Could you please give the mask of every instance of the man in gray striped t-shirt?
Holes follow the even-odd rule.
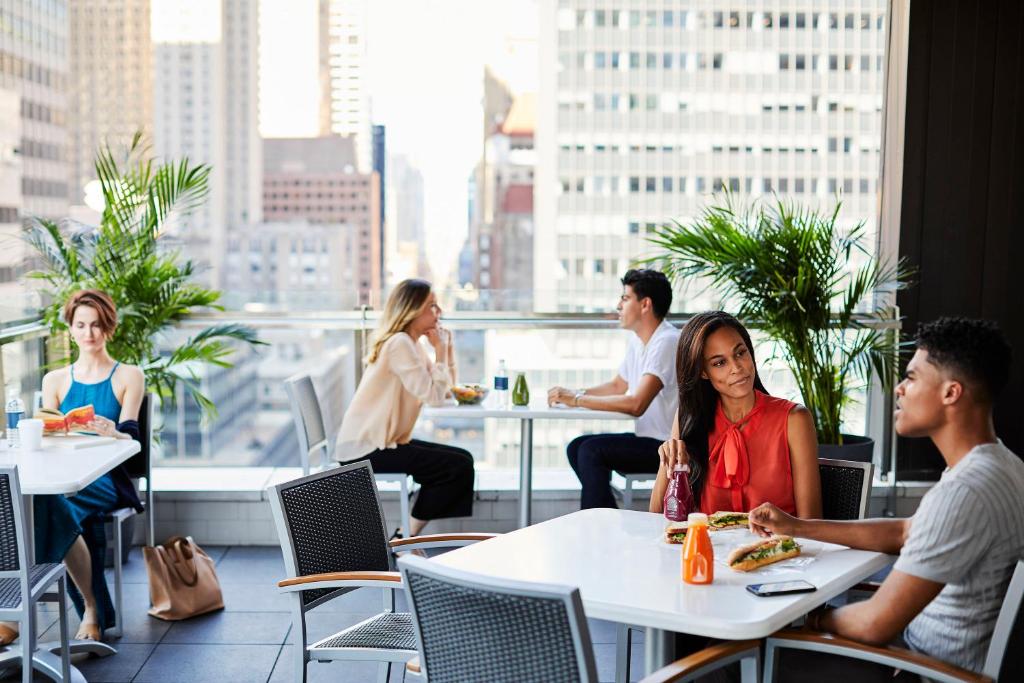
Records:
[[[903,639],[911,648],[963,668],[980,673],[1008,584],[1018,560],[1024,557],[1024,463],[998,440],[994,430],[991,405],[1009,376],[1011,353],[1005,338],[994,324],[975,320],[945,318],[920,327],[916,351],[896,392],[895,429],[900,436],[930,437],[948,465],[940,480],[924,497],[915,516],[907,520],[884,519],[844,522],[794,519],[768,503],[751,511],[751,525],[756,532],[786,534],[899,555],[892,571],[870,600],[835,609],[815,612],[808,616],[809,626],[870,644],[886,644]],[[869,672],[857,669],[858,680],[870,679]],[[846,659],[842,664],[847,675],[855,665]],[[832,667],[820,661],[811,666]]]

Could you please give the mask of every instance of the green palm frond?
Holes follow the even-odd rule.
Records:
[[[43,283],[45,299],[52,302],[42,314],[55,335],[67,329],[61,317],[61,305],[73,291],[89,287],[107,292],[119,307],[119,325],[108,345],[111,355],[124,362],[143,367],[149,389],[173,404],[179,383],[208,418],[217,415],[214,404],[203,392],[194,368],[203,364],[231,368],[233,355],[242,347],[263,345],[252,328],[239,325],[216,325],[205,328],[163,355],[159,348],[178,323],[200,311],[219,310],[220,293],[195,283],[195,264],[162,245],[165,225],[172,216],[186,216],[200,206],[209,194],[210,167],[183,159],[160,164],[154,162],[140,132],[135,135],[125,151],[117,155],[107,146],[97,151],[95,166],[105,204],[98,227],[82,230],[40,219],[29,220],[25,239],[41,259],[42,267],[29,275]]]
[[[840,443],[842,410],[849,403],[852,388],[863,385],[873,373],[889,388],[896,377],[899,350],[890,330],[872,328],[868,323],[884,320],[891,312],[875,306],[874,293],[883,290],[893,291],[907,286],[911,275],[905,263],[885,264],[871,257],[864,243],[866,227],[862,221],[843,229],[840,222],[841,202],[828,212],[821,212],[775,197],[771,203],[755,202],[738,209],[733,196],[727,192],[688,223],[673,221],[656,230],[648,239],[657,252],[640,262],[660,268],[675,281],[697,279],[736,307],[737,316],[761,326],[769,337],[778,341],[805,403],[814,416],[820,443]]]

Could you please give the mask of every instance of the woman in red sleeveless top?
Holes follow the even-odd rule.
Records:
[[[801,405],[768,395],[758,375],[749,333],[737,319],[721,311],[701,313],[689,321],[680,335],[677,357],[679,409],[671,438],[660,447],[661,464],[649,507],[652,512],[660,512],[669,474],[677,460],[690,463],[690,479],[698,509],[709,514],[716,511],[748,511],[766,501],[800,518],[819,518],[822,510],[815,430],[809,411]]]

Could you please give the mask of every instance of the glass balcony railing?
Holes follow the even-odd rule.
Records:
[[[378,311],[316,312],[273,311],[261,306],[254,310],[197,316],[185,322],[166,340],[169,349],[177,337],[185,337],[214,322],[240,323],[254,327],[267,346],[237,349],[233,368],[200,368],[197,373],[202,390],[217,403],[217,416],[206,420],[181,386],[174,406],[166,402],[159,414],[160,442],[155,451],[155,466],[297,466],[299,450],[283,380],[299,372],[310,372],[320,397],[329,434],[336,432],[363,370],[362,362],[379,315]],[[602,383],[615,375],[625,351],[629,333],[620,329],[613,315],[589,313],[498,313],[459,310],[445,315],[445,324],[454,331],[460,381],[490,385],[499,360],[504,360],[510,372],[525,372],[532,394],[539,399],[551,385],[582,387]],[[519,424],[513,420],[467,418],[420,419],[415,437],[457,445],[473,452],[479,469],[512,470],[518,467]],[[27,405],[31,405],[42,376],[48,331],[41,323],[29,321],[0,327],[0,380],[19,382]],[[869,386],[856,389],[844,416],[845,433],[871,435],[876,441],[876,467],[888,473],[891,425],[882,394]],[[602,422],[547,420],[536,423],[534,435],[534,466],[539,470],[566,470],[565,445],[580,433],[624,428]],[[799,392],[774,343],[751,327],[763,382],[773,394],[800,401]],[[668,318],[679,327],[689,316],[681,313]]]

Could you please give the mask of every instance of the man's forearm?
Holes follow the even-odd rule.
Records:
[[[836,521],[820,520],[801,520],[795,535],[820,541],[843,545],[853,548],[893,554],[898,554],[904,542],[906,519],[873,519],[869,520]]]
[[[586,388],[582,390],[588,396],[606,396],[625,393],[623,389],[619,387],[615,380],[613,380],[602,384]]]

